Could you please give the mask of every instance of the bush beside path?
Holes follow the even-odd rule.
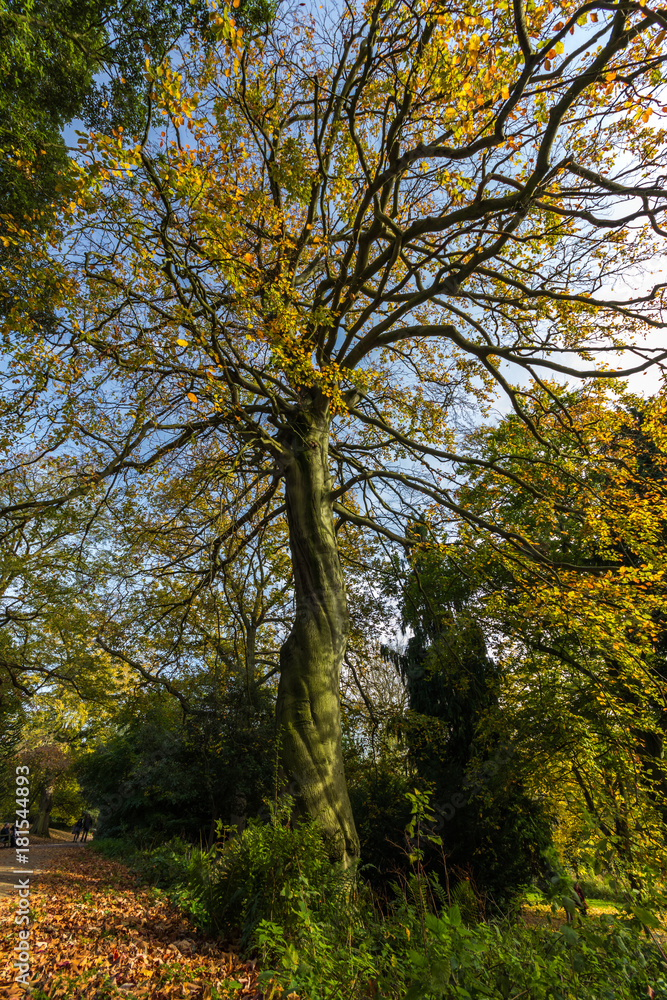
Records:
[[[192,1000],[216,1000],[233,996],[242,1000],[259,1000],[263,995],[258,988],[254,964],[242,962],[237,955],[225,950],[222,944],[197,934],[161,894],[140,886],[124,865],[104,858],[84,845],[48,841],[31,847],[31,867],[41,870],[36,884],[31,882],[32,929],[29,995],[15,982],[14,949],[19,939],[13,917],[18,897],[6,881],[10,891],[0,895],[0,1000],[31,996],[33,1000],[83,1000],[105,1000],[110,997],[162,1000],[185,998]],[[14,851],[6,851],[12,862]],[[6,863],[0,851],[0,864]]]

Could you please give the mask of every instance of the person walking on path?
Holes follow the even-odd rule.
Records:
[[[73,838],[74,842],[77,842],[82,830],[83,822],[83,818],[79,818],[75,824],[72,830]]]
[[[88,834],[93,825],[93,821],[91,815],[86,811],[83,816],[82,821],[83,833],[81,839],[84,843],[87,839]]]

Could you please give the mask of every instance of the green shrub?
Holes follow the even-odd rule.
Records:
[[[606,877],[602,875],[591,874],[579,878],[579,883],[587,899],[593,899],[612,902],[623,902],[626,897],[627,893],[612,877]]]
[[[346,938],[336,932],[323,914],[310,910],[306,891],[295,904],[297,920],[289,934],[276,922],[262,922],[255,936],[262,955],[263,983],[277,985],[284,995],[293,991],[310,1000],[356,1000],[375,995],[387,1000],[512,1000],[638,1000],[648,995],[649,984],[657,1000],[667,1000],[667,978],[657,950],[626,923],[611,917],[595,921],[578,921],[560,931],[497,923],[481,923],[466,928],[458,906],[425,915],[423,926],[417,908],[408,904],[397,909],[390,918],[380,922],[371,914],[362,930],[349,929]]]
[[[135,856],[137,852],[135,847],[122,838],[97,838],[89,844],[89,848],[94,851],[112,860],[116,860],[128,864]]]
[[[122,838],[105,838],[95,841],[94,849],[113,859],[125,862],[143,882],[167,891],[170,898],[202,929],[229,937],[240,936],[243,947],[248,945],[255,929],[264,919],[282,924],[289,935],[300,920],[294,909],[294,900],[303,900],[305,890],[310,907],[325,902],[333,913],[337,908],[344,913],[355,877],[330,863],[320,832],[313,822],[292,822],[293,799],[285,797],[269,807],[270,822],[252,819],[241,834],[230,837],[218,851],[195,848],[178,837],[152,848],[138,848]]]
[[[80,758],[77,772],[88,805],[98,810],[98,836],[131,839],[143,848],[149,848],[157,836],[164,842],[180,836],[195,844],[212,838],[215,818],[229,823],[237,811],[259,812],[264,797],[270,793],[275,759],[273,706],[266,692],[253,692],[251,696],[235,681],[222,690],[203,678],[185,720],[173,702],[154,693],[142,695],[120,711],[105,742]]]
[[[469,879],[463,879],[455,885],[451,892],[451,897],[452,903],[458,906],[464,923],[469,926],[479,923],[480,917],[480,905]]]
[[[560,933],[546,928],[541,930],[495,924],[480,924],[472,930],[463,925],[458,908],[453,907],[447,915],[427,917],[428,949],[411,952],[409,959],[412,982],[405,1000],[435,1000],[439,998],[487,997],[496,1000],[521,996],[537,1000],[628,1000],[647,996],[649,981],[658,999],[661,993],[658,951],[645,942],[625,923],[611,917],[594,922],[580,921],[573,927],[564,926]]]
[[[386,991],[392,981],[385,974],[395,956],[388,941],[382,939],[381,926],[373,920],[362,922],[351,920],[346,933],[341,933],[340,911],[334,913],[319,905],[315,911],[310,908],[313,888],[304,877],[292,897],[292,910],[289,935],[283,926],[273,921],[264,920],[257,926],[253,939],[260,952],[263,970],[259,980],[263,985],[278,984],[283,994],[288,995],[294,991],[310,1000],[331,1000],[342,997],[348,998],[372,995],[377,992],[383,997],[391,995]],[[353,904],[352,908],[359,915],[362,911]]]
[[[270,807],[270,821],[250,820],[242,833],[226,842],[210,869],[209,895],[212,921],[218,931],[227,934],[240,933],[244,946],[250,941],[253,932],[262,920],[276,920],[289,933],[294,919],[292,899],[299,894],[304,883],[317,887],[317,893],[332,900],[342,900],[349,888],[351,877],[329,861],[321,835],[313,822],[292,822],[293,800],[286,796]]]

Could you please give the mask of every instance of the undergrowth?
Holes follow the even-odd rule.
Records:
[[[479,918],[467,888],[446,896],[437,882],[416,864],[412,875],[393,890],[393,899],[381,909],[360,877],[330,864],[314,824],[291,822],[291,803],[286,799],[273,808],[270,822],[251,821],[240,836],[228,837],[212,853],[175,841],[151,849],[129,850],[127,842],[99,840],[95,848],[106,855],[122,859],[146,882],[164,889],[201,930],[239,941],[244,952],[259,957],[266,1000],[277,1000],[292,993],[310,1000],[360,1000],[379,996],[388,1000],[575,1000],[638,1000],[647,996],[667,1000],[667,965],[659,947],[643,933],[637,922],[621,915],[584,919],[575,912],[571,926],[528,928],[514,918],[486,923]]]

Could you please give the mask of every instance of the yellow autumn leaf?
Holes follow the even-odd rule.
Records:
[[[191,402],[195,404],[199,401],[197,397],[194,393],[190,392],[187,395],[187,397]]]
[[[188,346],[188,341],[180,338],[176,340],[176,344],[180,346]]]

